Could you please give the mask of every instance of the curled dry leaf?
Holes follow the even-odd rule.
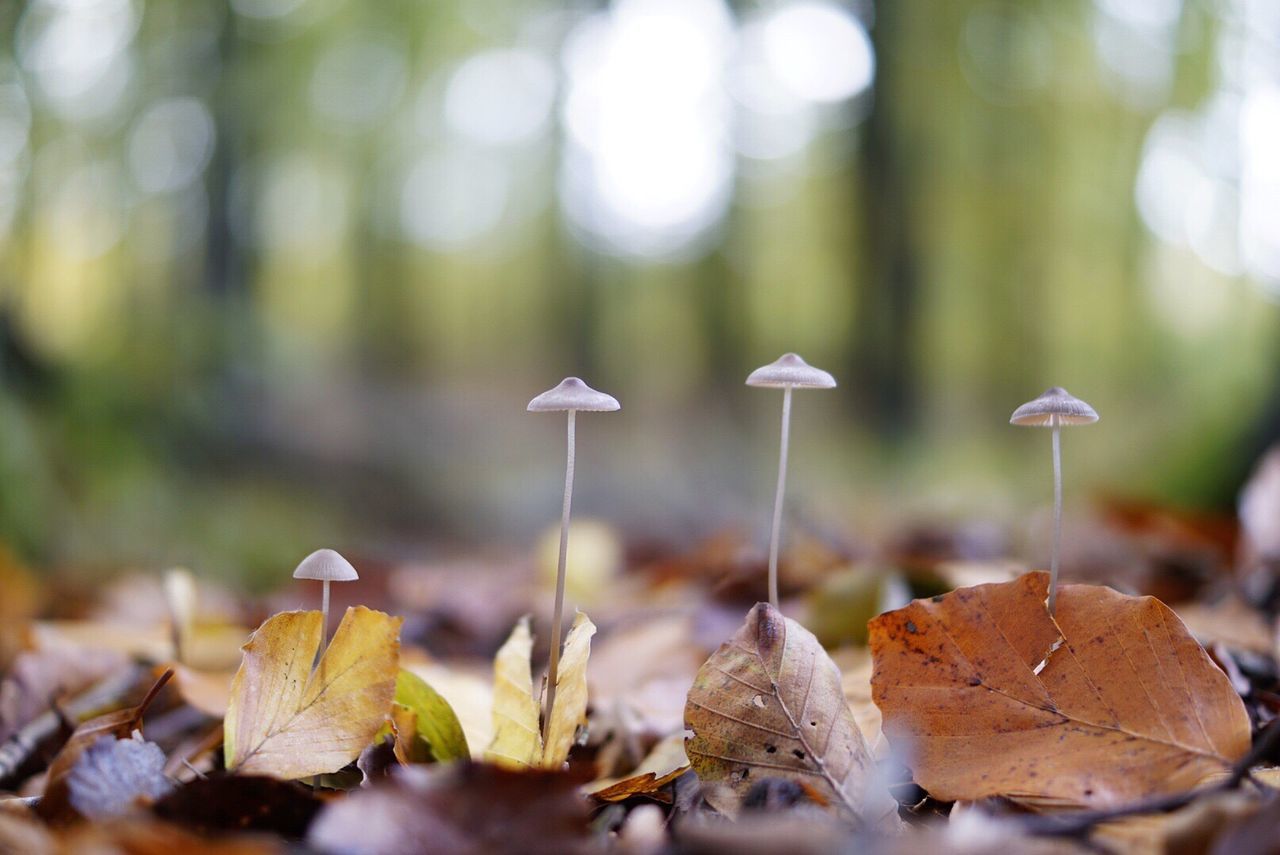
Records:
[[[509,768],[527,768],[535,763],[541,752],[538,703],[533,696],[531,669],[532,641],[529,625],[529,617],[525,616],[518,621],[510,636],[496,654],[494,662],[494,689],[492,714],[494,735],[484,759]]]
[[[766,603],[758,603],[748,614],[745,624],[704,663],[689,694],[685,714],[686,727],[692,731],[685,748],[693,768],[705,783],[724,785],[707,789],[714,808],[733,815],[757,780],[767,777],[781,778],[811,788],[849,818],[875,824],[893,814],[896,805],[876,783],[875,767],[865,740],[845,702],[842,691],[840,672],[813,635]]]
[[[555,702],[547,732],[547,740],[543,750],[542,764],[545,768],[557,769],[565,762],[581,728],[586,727],[588,695],[586,670],[590,653],[591,640],[597,628],[584,613],[578,612],[565,639],[559,669]]]
[[[1038,571],[1011,582],[963,589],[877,617],[871,624],[874,699],[884,715],[883,728],[893,747],[910,758],[916,781],[939,800],[976,799],[995,795],[1105,808],[1153,795],[1185,790],[1241,758],[1249,749],[1250,729],[1246,710],[1228,681],[1168,607],[1151,597],[1134,598],[1097,586],[1073,585],[1061,587],[1054,617],[1045,609],[1048,575]]]
[[[311,666],[321,642],[323,627],[320,611],[283,612],[265,621],[244,647],[244,659],[232,685],[231,698],[224,722],[226,768],[242,774],[262,774],[288,780],[338,771],[356,758],[381,727],[392,704],[398,670],[400,619],[360,606],[347,610],[338,629],[313,673]]]
[[[513,769],[539,766],[556,770],[565,763],[579,731],[586,724],[587,688],[586,670],[590,652],[590,642],[597,628],[584,613],[578,612],[564,643],[557,683],[557,695],[545,747],[539,729],[539,705],[533,694],[531,661],[532,645],[528,617],[522,618],[495,657],[495,676],[493,709],[494,737],[485,756],[488,761]]]
[[[675,733],[659,741],[637,767],[630,774],[623,777],[607,778],[592,782],[584,789],[592,798],[604,802],[614,802],[623,801],[634,796],[643,796],[667,803],[672,801],[671,795],[665,788],[667,784],[689,771],[689,762],[684,749],[684,737],[682,733]]]

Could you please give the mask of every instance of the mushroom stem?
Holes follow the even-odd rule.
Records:
[[[543,738],[545,742],[550,724],[555,700],[561,644],[563,609],[566,577],[567,550],[574,474],[575,450],[575,410],[569,409],[567,413],[567,458],[560,538],[555,599],[543,725]]]
[[[322,581],[323,588],[322,599],[322,635],[321,652],[327,647],[328,639],[329,604],[330,604],[330,580],[327,579]]]
[[[772,521],[769,558],[769,575],[768,579],[770,604],[776,609],[779,603],[777,570],[781,524],[786,482],[791,404],[793,387],[787,384],[784,390],[781,424],[779,463],[777,483]]]
[[[1055,609],[1061,545],[1062,515],[1062,478],[1061,473],[1060,426],[1056,416],[1052,416],[1052,443],[1054,478],[1054,524],[1051,557],[1050,581],[1047,606],[1049,612],[1052,616]]]

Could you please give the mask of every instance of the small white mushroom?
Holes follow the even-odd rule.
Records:
[[[356,581],[359,577],[356,570],[344,557],[334,550],[323,548],[315,551],[302,560],[293,574],[293,578],[321,581],[323,585],[322,604],[324,635],[324,643],[322,647],[327,646],[329,618],[330,582]]]
[[[795,353],[786,353],[773,363],[758,368],[749,375],[745,383],[751,387],[780,388],[784,390],[782,413],[778,475],[771,530],[769,560],[769,598],[771,606],[778,607],[778,592],[777,569],[781,522],[786,480],[792,390],[796,388],[828,389],[836,387],[836,381],[830,373],[810,366]]]
[[[527,406],[528,412],[567,412],[567,457],[559,549],[546,699],[543,717],[543,739],[550,724],[555,698],[561,642],[568,540],[574,473],[576,412],[606,412],[620,410],[620,403],[611,396],[593,389],[576,377],[567,377],[555,387],[534,397]]]
[[[1051,556],[1050,583],[1047,604],[1048,611],[1053,614],[1056,603],[1056,592],[1059,570],[1062,518],[1062,491],[1060,437],[1060,426],[1088,424],[1098,421],[1099,415],[1089,404],[1071,395],[1064,388],[1055,386],[1050,388],[1039,397],[1018,407],[1011,416],[1010,423],[1014,425],[1052,428],[1052,445],[1054,480],[1054,525]]]

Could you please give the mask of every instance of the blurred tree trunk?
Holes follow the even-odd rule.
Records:
[[[850,355],[852,360],[846,373],[855,379],[865,419],[886,438],[898,435],[911,423],[916,405],[916,341],[915,306],[920,286],[917,253],[907,148],[903,136],[902,101],[894,97],[896,60],[910,49],[902,42],[901,21],[909,11],[884,0],[876,4],[875,21],[871,33],[878,63],[872,94],[874,106],[865,124],[860,157],[860,202],[864,206],[865,278],[856,284],[854,334]]]

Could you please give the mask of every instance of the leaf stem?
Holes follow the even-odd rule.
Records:
[[[778,588],[778,574],[777,570],[782,514],[786,483],[791,405],[793,386],[786,385],[784,391],[782,411],[778,475],[772,521],[769,556],[769,573],[768,580],[770,605],[777,609],[779,601]]]
[[[544,745],[548,734],[555,701],[561,646],[564,596],[565,592],[567,554],[575,459],[575,410],[568,410],[567,423],[567,455],[565,485],[562,512],[556,587],[546,693],[542,730]]]

